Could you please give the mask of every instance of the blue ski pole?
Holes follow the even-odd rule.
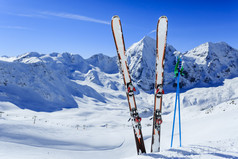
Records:
[[[176,112],[177,102],[179,91],[179,80],[180,72],[178,72],[177,81],[177,87],[176,94],[175,105],[174,112],[173,125],[172,129],[171,144],[171,148],[173,144],[174,127],[175,123]]]
[[[180,109],[180,89],[178,86],[178,105],[179,119],[179,133],[180,137],[179,135],[180,139],[180,148],[181,146],[181,122]],[[180,72],[179,73],[180,75]],[[179,76],[178,77],[179,79]]]

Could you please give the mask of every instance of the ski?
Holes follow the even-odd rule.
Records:
[[[129,68],[127,64],[127,58],[125,52],[126,52],[123,35],[122,30],[122,28],[119,16],[113,16],[111,22],[112,31],[114,39],[118,57],[119,62],[119,66],[122,74],[125,87],[126,91],[126,94],[128,102],[130,113],[130,118],[132,122],[132,125],[136,144],[137,152],[137,154],[146,153],[141,127],[141,119],[138,113],[134,95],[135,88],[132,84],[131,78],[129,72]]]
[[[161,117],[162,109],[162,97],[164,93],[163,86],[164,65],[164,63],[166,47],[167,34],[168,20],[166,16],[161,16],[158,21],[157,25],[156,40],[156,69],[155,67],[156,75],[155,79],[154,98],[154,109],[153,118],[152,137],[151,148],[151,152],[159,152],[160,150],[160,141],[161,135],[160,137],[161,132],[162,116]]]

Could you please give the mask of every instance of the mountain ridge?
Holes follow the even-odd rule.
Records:
[[[37,111],[53,111],[60,110],[64,108],[74,108],[79,106],[74,99],[76,97],[83,98],[86,96],[91,98],[98,102],[110,102],[112,98],[117,98],[117,95],[106,93],[105,89],[112,89],[115,93],[118,91],[123,91],[124,88],[117,64],[117,56],[110,57],[102,54],[98,54],[86,59],[77,54],[63,53],[40,54],[35,52],[32,52],[14,57],[0,57],[0,100],[5,101],[9,101],[17,105],[21,108],[31,109]],[[238,51],[224,42],[216,43],[208,42],[184,53],[180,53],[171,45],[167,44],[165,60],[165,71],[164,88],[166,93],[175,91],[176,84],[173,72],[176,61],[176,55],[181,54],[184,62],[185,76],[181,78],[181,83],[182,90],[186,90],[197,87],[205,87],[221,85],[225,79],[236,77],[238,76]],[[155,69],[155,39],[145,36],[145,37],[127,49],[127,55],[129,68],[134,85],[138,88],[136,94],[138,94],[142,91],[153,94]],[[30,98],[33,95],[38,98]],[[126,97],[118,95],[123,99]]]

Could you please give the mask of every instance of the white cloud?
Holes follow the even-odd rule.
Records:
[[[85,16],[80,15],[78,14],[64,13],[50,12],[46,11],[44,12],[36,12],[32,14],[31,12],[31,14],[25,13],[15,13],[7,12],[6,14],[18,16],[24,17],[35,18],[48,18],[50,16],[58,17],[63,18],[72,19],[76,20],[92,22],[97,23],[110,25],[110,22],[109,21],[101,20]]]
[[[45,18],[47,17],[38,13],[32,13],[34,14],[30,13],[32,14],[26,13],[20,13],[10,12],[6,12],[4,13],[9,15],[16,16],[25,17],[32,18],[36,18],[34,17],[41,18]]]
[[[153,30],[146,35],[148,35],[153,33],[157,31],[155,30]]]
[[[89,17],[76,14],[66,13],[62,13],[46,12],[39,12],[43,15],[53,16],[63,18],[78,20],[92,22],[104,24],[110,25],[110,22],[106,21],[93,18],[91,18]]]

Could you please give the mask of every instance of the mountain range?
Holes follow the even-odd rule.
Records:
[[[117,56],[111,57],[101,54],[97,54],[87,59],[82,58],[79,54],[62,53],[40,54],[35,52],[31,52],[15,57],[0,57],[0,100],[12,102],[19,107],[25,109],[30,109],[36,111],[44,111],[48,112],[60,110],[64,108],[75,108],[80,105],[74,99],[88,97],[96,102],[108,103],[114,98],[120,98],[125,99],[125,96],[118,96],[106,92],[109,89],[114,91],[123,90],[124,88],[117,64]],[[172,45],[167,45],[166,49],[165,64],[165,79],[164,83],[165,93],[174,92],[176,85],[173,72],[176,62],[176,56],[182,55],[185,75],[181,79],[182,92],[197,87],[208,87],[222,85],[224,80],[238,76],[238,50],[233,48],[224,42],[216,43],[207,42],[185,53],[181,53],[175,49]],[[137,95],[142,91],[148,93],[153,93],[155,74],[155,40],[145,35],[145,37],[127,49],[126,53],[132,80],[137,90]]]

